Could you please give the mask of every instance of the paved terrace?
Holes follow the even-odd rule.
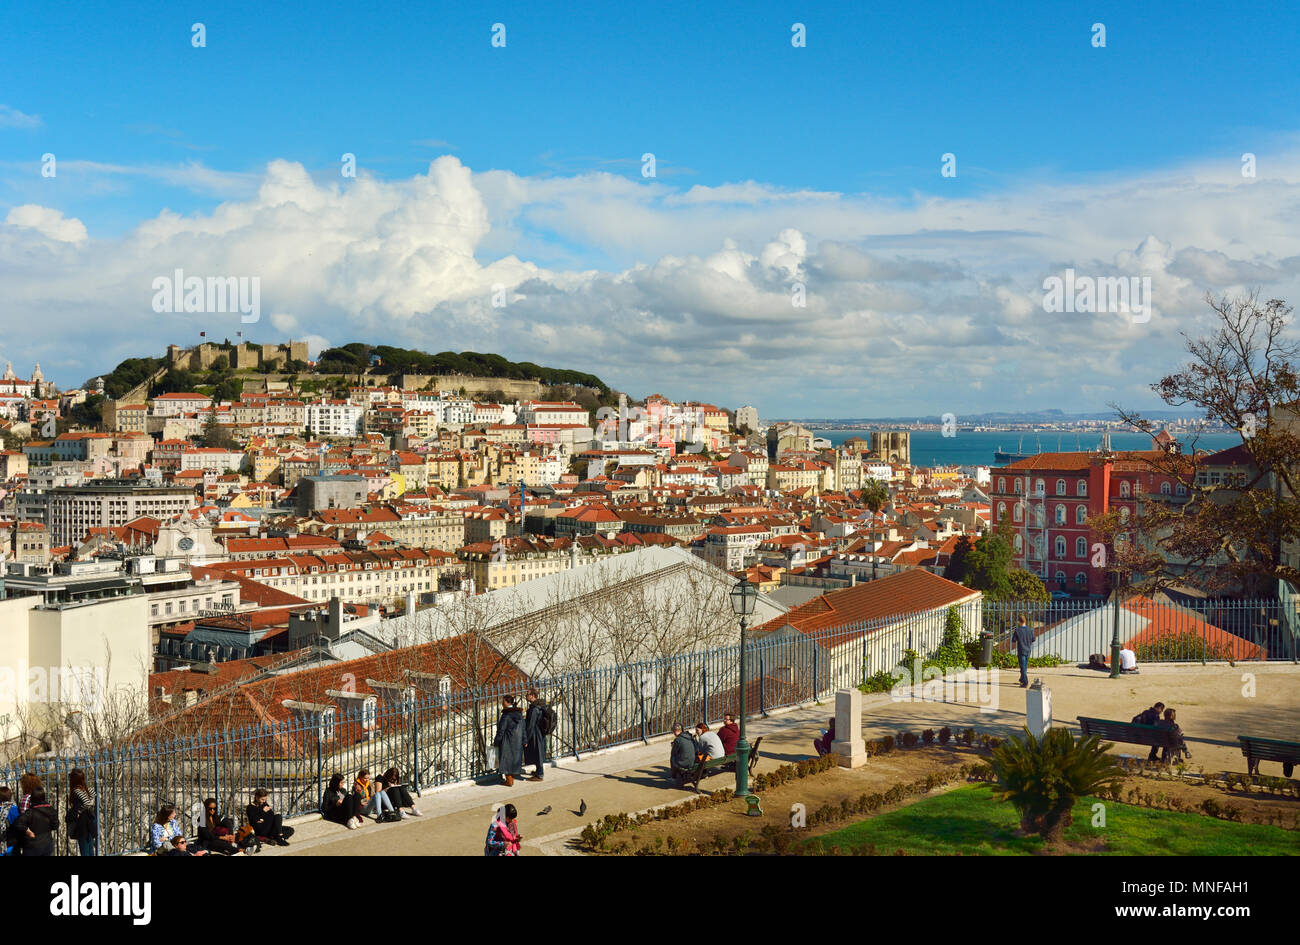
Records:
[[[668,737],[649,743],[553,761],[542,784],[518,780],[512,789],[498,782],[457,784],[426,792],[416,801],[424,816],[392,824],[368,823],[354,832],[312,816],[291,821],[297,832],[289,848],[264,848],[262,856],[480,855],[495,804],[509,802],[518,807],[524,855],[561,855],[586,824],[611,813],[639,811],[691,797],[691,792],[675,789],[667,778]],[[1209,772],[1246,770],[1235,736],[1245,733],[1300,741],[1300,668],[1291,664],[1185,665],[1146,666],[1140,673],[1113,680],[1096,671],[1067,667],[1031,671],[1052,690],[1054,719],[1077,730],[1076,715],[1127,720],[1157,700],[1175,708],[1193,754],[1191,764]],[[1025,693],[1017,687],[1017,671],[997,672],[997,712],[982,712],[976,705],[892,701],[889,695],[864,696],[864,738],[949,726],[1002,735],[1019,734],[1025,721]],[[812,703],[750,721],[749,739],[763,736],[759,771],[812,756],[811,743],[834,710],[831,703]],[[714,789],[734,784],[732,776],[718,773],[703,784]],[[1145,756],[1144,747],[1118,745],[1116,752]],[[1245,674],[1253,674],[1255,695],[1244,695]],[[1280,775],[1280,766],[1265,764],[1263,774]],[[583,799],[589,807],[584,817],[575,813]],[[549,815],[537,814],[549,805]]]

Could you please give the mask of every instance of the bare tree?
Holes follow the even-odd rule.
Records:
[[[1297,366],[1300,348],[1289,333],[1292,307],[1277,298],[1262,303],[1255,292],[1242,298],[1205,298],[1216,315],[1217,329],[1197,340],[1184,335],[1189,362],[1150,387],[1167,405],[1197,407],[1207,423],[1226,425],[1240,435],[1239,449],[1226,478],[1205,476],[1205,455],[1196,453],[1195,440],[1182,452],[1171,450],[1144,463],[1151,474],[1169,478],[1183,488],[1168,497],[1146,492],[1135,523],[1124,522],[1118,512],[1091,520],[1094,529],[1113,546],[1115,572],[1133,579],[1135,589],[1145,591],[1184,581],[1214,592],[1255,594],[1268,592],[1279,579],[1300,588],[1300,570],[1291,551],[1300,537],[1300,508],[1296,479],[1300,465]],[[1154,436],[1158,425],[1135,412],[1112,404],[1121,420]],[[1132,531],[1136,540],[1116,543],[1114,537]]]

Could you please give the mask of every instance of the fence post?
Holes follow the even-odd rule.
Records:
[[[708,682],[707,663],[707,656],[701,667],[702,701],[703,709],[703,718],[706,720],[711,719]]]
[[[412,748],[412,776],[412,787],[418,794],[419,788],[419,715],[420,709],[418,696],[413,707],[411,728]]]
[[[759,694],[760,712],[765,718],[767,715],[765,697],[765,681],[766,677],[765,666],[765,655],[760,653],[759,662]],[[745,680],[741,680],[742,688],[745,684]]]

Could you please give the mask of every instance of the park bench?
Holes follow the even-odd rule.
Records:
[[[700,781],[709,775],[729,765],[734,765],[737,760],[737,754],[733,753],[717,758],[710,758],[699,761],[694,769],[679,775],[683,788],[687,783],[692,784],[694,790],[698,793]],[[751,744],[748,762],[749,775],[753,775],[759,755],[759,746],[763,740],[761,735]]]
[[[1168,749],[1172,751],[1179,749],[1179,739],[1171,729],[1160,726],[1101,719],[1079,716],[1078,719],[1083,736],[1096,736],[1109,741]]]
[[[1251,736],[1239,735],[1238,739],[1242,744],[1242,751],[1247,761],[1248,774],[1258,774],[1259,761],[1274,761],[1282,763],[1283,777],[1291,778],[1296,763],[1300,761],[1300,743]]]

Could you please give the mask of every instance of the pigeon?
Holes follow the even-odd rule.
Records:
[[[587,810],[587,806],[584,799],[580,799],[580,806],[578,812],[578,816],[584,816]]]
[[[552,811],[552,805],[547,805],[544,809],[538,812],[538,816],[547,815]]]

